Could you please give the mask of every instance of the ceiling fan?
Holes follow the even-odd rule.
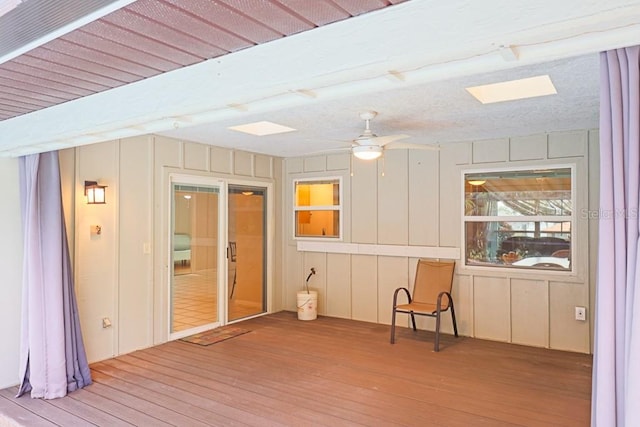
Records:
[[[379,158],[382,154],[384,150],[393,149],[437,149],[437,147],[428,145],[397,142],[410,136],[403,134],[381,136],[377,136],[370,128],[370,121],[377,116],[377,112],[373,111],[360,112],[360,118],[365,121],[365,129],[362,134],[351,142],[351,152],[357,158],[364,160],[373,160]]]

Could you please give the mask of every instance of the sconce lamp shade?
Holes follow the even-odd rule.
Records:
[[[106,186],[100,185],[95,181],[85,181],[85,195],[87,198],[87,204],[106,204]]]
[[[359,145],[361,146],[356,146],[352,148],[353,155],[357,158],[363,160],[373,160],[379,158],[382,154],[383,150],[381,146],[373,145]]]

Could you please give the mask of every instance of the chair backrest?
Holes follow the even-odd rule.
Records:
[[[420,259],[417,265],[412,298],[414,302],[436,304],[439,293],[443,291],[451,292],[455,265],[455,261],[436,261]],[[450,303],[445,296],[442,300],[442,308],[447,307]]]

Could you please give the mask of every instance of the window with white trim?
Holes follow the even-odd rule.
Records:
[[[320,238],[341,239],[342,221],[341,178],[307,179],[294,180],[294,237],[299,238]]]
[[[571,271],[573,208],[573,192],[572,167],[563,167],[530,170],[464,173],[464,209],[463,224],[465,243],[465,265],[478,266],[567,271]]]

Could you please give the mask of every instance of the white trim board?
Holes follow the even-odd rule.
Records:
[[[297,241],[297,251],[306,252],[341,253],[346,254],[391,256],[421,258],[456,259],[460,259],[460,248],[454,247],[412,246],[388,245],[364,244],[336,242]]]

